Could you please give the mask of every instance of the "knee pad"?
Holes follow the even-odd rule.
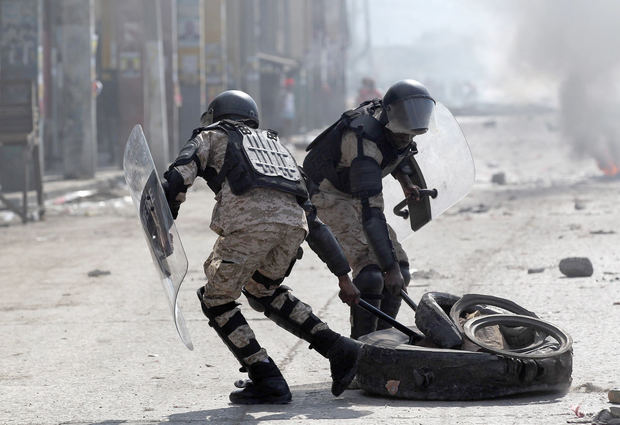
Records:
[[[228,303],[212,307],[207,307],[203,301],[204,292],[206,288],[202,287],[197,290],[197,295],[200,302],[203,313],[209,320],[209,325],[213,326],[211,322],[214,321],[215,317],[216,317],[234,309],[241,304],[233,301]]]
[[[261,297],[253,294],[245,288],[242,289],[242,292],[246,297],[250,306],[255,310],[262,313],[265,313],[271,309],[270,305],[273,300],[278,296],[283,293],[290,291],[290,287],[285,285],[281,285],[276,287],[272,295],[266,296]]]
[[[378,265],[371,264],[363,268],[353,281],[355,285],[359,290],[361,294],[361,297],[367,300],[376,300],[381,299],[381,295],[383,287],[383,275]]]

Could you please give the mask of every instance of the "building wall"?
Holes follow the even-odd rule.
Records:
[[[167,146],[171,158],[187,138],[214,96],[225,89],[241,89],[253,96],[259,105],[264,126],[278,128],[284,124],[281,116],[285,83],[293,89],[296,113],[293,125],[296,132],[323,127],[335,119],[344,108],[343,82],[345,73],[348,30],[344,24],[345,0],[163,0],[159,2],[140,0],[106,0],[90,2],[94,15],[94,37],[88,41],[92,48],[80,52],[96,68],[91,77],[80,90],[81,102],[96,101],[96,125],[92,132],[94,151],[90,154],[99,166],[120,166],[127,136],[135,124],[149,124],[149,114],[160,108],[151,104],[152,99],[162,99],[168,138],[161,146]],[[32,62],[42,57],[43,69],[39,83],[47,114],[44,131],[44,150],[47,170],[63,172],[67,165],[63,158],[66,152],[63,124],[68,108],[62,97],[67,64],[62,64],[63,42],[69,15],[61,10],[66,1],[18,0],[0,0],[0,20],[3,6],[7,17],[11,7],[25,7],[27,1],[42,7],[43,39],[23,37],[0,50],[0,78],[13,72],[7,61],[18,56]],[[146,45],[163,45],[163,69],[161,73],[146,68],[147,52]],[[154,35],[144,5],[161,4],[161,31]],[[144,80],[162,74],[164,91],[153,98],[144,88],[153,88],[153,82]],[[32,74],[36,80],[38,74],[36,68]],[[7,28],[3,24],[0,34]]]

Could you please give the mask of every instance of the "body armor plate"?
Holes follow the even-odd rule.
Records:
[[[270,177],[274,177],[278,176],[288,180],[297,182],[301,180],[301,175],[294,159],[290,153],[279,141],[276,133],[269,130],[253,129],[245,127],[238,127],[243,136],[242,144],[244,152],[254,170],[258,173]]]

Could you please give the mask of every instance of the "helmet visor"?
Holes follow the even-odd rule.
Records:
[[[403,133],[416,135],[425,133],[428,130],[429,122],[435,103],[433,100],[427,97],[412,97],[401,100],[390,105],[386,108],[388,120],[387,128],[394,133]]]

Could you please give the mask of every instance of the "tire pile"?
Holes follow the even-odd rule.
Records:
[[[509,300],[485,295],[469,294],[459,297],[447,293],[429,292],[422,297],[416,311],[416,327],[409,328],[423,332],[425,339],[415,345],[410,345],[407,336],[393,328],[378,331],[359,338],[363,345],[357,376],[359,387],[369,393],[389,397],[425,400],[477,400],[533,392],[548,392],[565,391],[570,387],[572,368],[572,338],[554,325],[539,319],[535,314]]]

